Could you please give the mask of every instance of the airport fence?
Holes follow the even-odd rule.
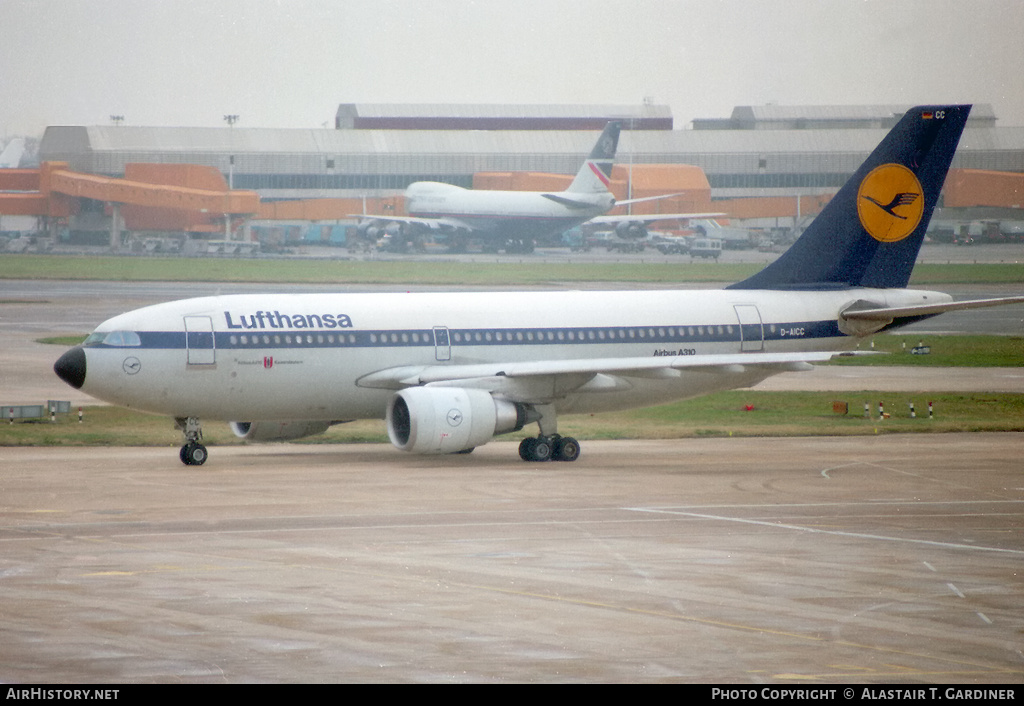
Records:
[[[14,424],[14,420],[33,420],[44,419],[48,416],[52,418],[57,414],[71,414],[71,405],[70,401],[49,400],[46,404],[12,405],[4,405],[0,408],[10,424]]]

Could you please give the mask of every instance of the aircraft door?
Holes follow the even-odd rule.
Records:
[[[741,338],[740,352],[758,352],[764,350],[764,338],[763,323],[758,308],[754,305],[734,305],[740,328]]]
[[[184,324],[186,333],[187,365],[215,365],[215,340],[212,319],[208,316],[184,316]]]
[[[451,351],[450,334],[447,327],[439,326],[434,326],[433,330],[435,346],[435,359],[438,361],[449,361],[451,358]]]

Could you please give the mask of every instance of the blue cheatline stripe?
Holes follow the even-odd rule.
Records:
[[[545,346],[554,345],[643,344],[682,346],[712,343],[741,342],[741,330],[747,332],[747,340],[757,340],[757,325],[736,325],[684,326],[683,325],[553,328],[496,328],[470,329],[453,327],[448,329],[448,344],[455,347],[484,346]],[[435,347],[434,330],[428,329],[327,331],[315,330],[267,329],[215,333],[215,347],[220,350],[278,348],[356,348]],[[793,322],[763,325],[763,337],[766,342],[794,339],[820,339],[846,337],[839,329],[836,320],[810,322]],[[186,335],[184,331],[172,332],[137,332],[142,345],[129,347],[91,344],[96,347],[130,349],[186,349]]]

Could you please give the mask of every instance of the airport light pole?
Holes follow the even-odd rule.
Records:
[[[238,114],[227,114],[222,117],[228,124],[231,129],[234,125],[241,118]],[[234,155],[229,155],[229,177],[228,181],[230,190],[233,190],[233,179]],[[231,241],[231,218],[230,214],[225,214],[225,239]]]
[[[224,121],[228,123],[229,127],[233,127],[235,123],[239,121],[240,117],[238,114],[227,114],[223,116]],[[229,188],[233,190],[233,177],[234,155],[229,156]]]
[[[633,161],[634,157],[632,145],[631,143],[629,153],[628,182],[627,200],[632,200],[633,196]],[[632,115],[629,119],[629,127],[628,131],[630,136],[630,142],[632,143],[632,138],[634,130],[634,118]],[[632,203],[627,205],[627,214],[632,214]]]

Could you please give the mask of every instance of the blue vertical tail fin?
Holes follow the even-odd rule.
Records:
[[[754,276],[729,288],[736,289],[818,289],[844,287],[902,288],[907,285],[919,250],[970,111],[971,105],[917,106],[907,112],[789,250]]]

